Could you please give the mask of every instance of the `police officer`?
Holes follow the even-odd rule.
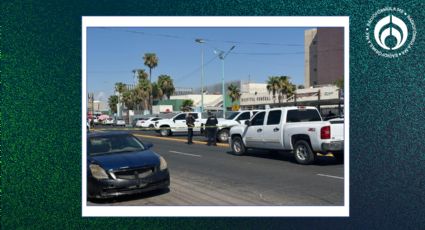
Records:
[[[189,112],[186,116],[186,124],[188,127],[188,133],[187,140],[187,144],[193,144],[192,140],[193,134],[193,129],[195,121],[195,120],[192,114],[190,113]]]
[[[208,146],[212,145],[216,146],[216,136],[218,120],[217,119],[211,112],[208,112],[208,118],[205,125],[206,125],[206,128],[208,136],[208,142],[207,144]]]

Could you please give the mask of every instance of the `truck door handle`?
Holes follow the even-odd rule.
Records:
[[[257,129],[257,132],[262,132],[262,129]]]
[[[273,131],[275,132],[279,131],[279,128],[274,128]]]

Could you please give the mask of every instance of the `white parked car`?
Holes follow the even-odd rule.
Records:
[[[169,136],[175,133],[187,132],[186,117],[186,113],[180,113],[176,115],[169,119],[162,119],[154,122],[155,127],[156,131],[157,132],[162,136]],[[204,123],[203,122],[207,119],[201,119],[202,114],[199,112],[190,112],[195,119],[195,126],[193,129],[194,132],[199,132]]]
[[[113,125],[114,123],[114,122],[113,118],[108,118],[104,120],[103,119],[103,124],[106,125]]]
[[[162,119],[163,118],[155,117],[152,117],[144,119],[139,119],[136,123],[136,127],[149,128],[154,128],[155,126],[155,122]]]
[[[242,125],[232,127],[230,131],[230,145],[235,155],[241,155],[245,153],[247,149],[256,149],[283,150],[292,151],[297,162],[301,164],[309,164],[314,162],[316,158],[316,153],[326,153],[330,152],[335,156],[337,160],[342,162],[344,157],[344,125],[343,120],[327,121],[323,121],[319,111],[314,107],[294,107],[276,108],[270,109],[256,113],[250,120],[246,122],[246,126]]]
[[[122,119],[117,119],[114,124],[116,126],[125,126],[126,125],[124,120]]]

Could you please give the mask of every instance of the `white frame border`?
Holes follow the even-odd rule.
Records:
[[[349,211],[349,117],[349,21],[349,16],[301,17],[297,16],[255,17],[169,17],[97,17],[82,17],[82,132],[82,217],[99,217],[103,216],[116,217],[165,217],[169,216],[180,217],[198,217],[202,216],[209,217],[237,217],[241,216],[248,217],[298,217],[302,216],[309,217],[349,217]],[[87,130],[86,126],[87,116],[86,110],[87,106],[87,27],[344,27],[344,106],[345,126],[344,133],[345,137],[344,146],[346,156],[344,164],[344,206],[87,206],[86,189],[87,185],[86,176],[86,147]]]

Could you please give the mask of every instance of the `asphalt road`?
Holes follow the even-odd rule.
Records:
[[[145,194],[122,197],[104,201],[89,201],[87,205],[121,205],[130,206],[135,205],[174,206],[185,205],[194,206],[198,205],[203,206],[263,205],[302,206],[339,206],[344,205],[344,165],[336,163],[332,157],[320,157],[317,163],[313,165],[302,165],[296,164],[291,154],[282,152],[277,154],[273,154],[266,151],[250,151],[246,156],[235,156],[231,154],[231,149],[224,144],[216,147],[206,146],[202,141],[204,137],[196,137],[197,143],[190,146],[184,143],[184,136],[179,135],[168,138],[160,138],[152,132],[135,132],[141,140],[150,142],[154,144],[153,150],[163,156],[167,161],[171,177],[170,190],[150,192]]]

